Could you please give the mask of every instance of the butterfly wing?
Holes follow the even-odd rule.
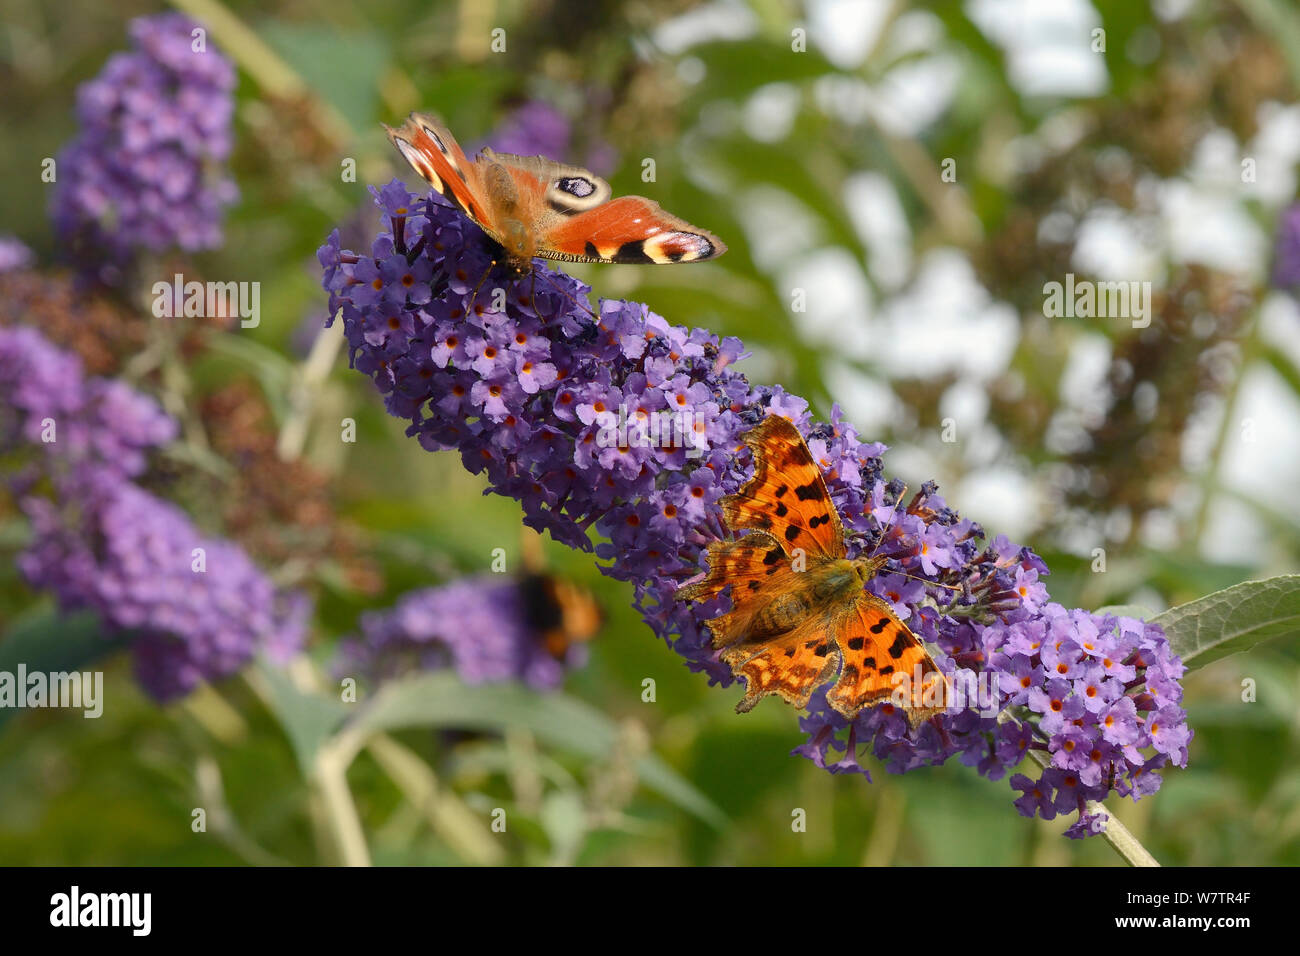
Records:
[[[726,246],[713,234],[666,212],[654,201],[638,196],[627,196],[618,198],[589,209],[558,213],[540,228],[538,255],[569,261],[613,263],[666,264],[702,261],[718,257],[726,251]]]
[[[805,707],[814,688],[830,678],[840,666],[841,657],[836,645],[828,636],[830,620],[823,614],[807,615],[790,631],[775,637],[752,642],[742,641],[727,648],[722,655],[723,660],[733,667],[733,673],[746,679],[746,693],[735,709],[739,713],[748,712],[761,699],[770,694],[777,694],[799,709]]]
[[[727,249],[716,236],[664,211],[657,203],[636,195],[612,199],[609,183],[584,168],[561,164],[540,156],[526,157],[484,150],[483,162],[500,164],[509,170],[520,198],[521,213],[533,226],[536,256],[566,261],[661,264],[700,261],[720,256]]]
[[[385,127],[390,139],[410,165],[439,193],[496,238],[492,217],[477,163],[468,159],[463,150],[449,130],[428,115],[412,113],[400,128]]]
[[[830,497],[821,473],[796,426],[780,415],[771,415],[744,434],[743,440],[752,450],[755,464],[753,476],[740,492],[722,499],[724,520],[731,529],[754,529],[766,531],[776,538],[788,552],[801,547],[807,555],[829,558],[843,558],[846,554],[843,528],[836,508]]]
[[[731,587],[732,610],[708,621],[715,647],[724,647],[741,639],[750,631],[755,616],[774,596],[791,588],[796,579],[790,559],[775,538],[764,532],[753,532],[735,540],[712,542],[707,549],[708,573],[699,581],[679,588],[675,595],[678,599],[692,601],[706,600],[719,596],[726,588]]]
[[[947,677],[940,672],[922,643],[898,617],[887,602],[866,591],[836,619],[833,638],[842,656],[842,664],[837,682],[827,693],[827,702],[842,715],[852,720],[863,708],[890,700],[894,693],[896,675],[906,675],[910,692],[901,703],[913,728],[930,717],[944,712],[951,690]],[[920,684],[915,682],[919,672]]]
[[[748,711],[765,695],[776,693],[798,706],[805,706],[813,688],[833,674],[840,660],[834,645],[825,636],[829,622],[824,613],[810,614],[801,602],[787,599],[800,590],[803,575],[793,570],[791,560],[777,540],[765,531],[753,531],[736,540],[712,542],[708,550],[709,573],[700,581],[679,589],[677,597],[691,601],[716,597],[730,586],[733,609],[708,621],[714,647],[722,649],[721,659],[748,683],[746,694],[736,707],[738,712]]]

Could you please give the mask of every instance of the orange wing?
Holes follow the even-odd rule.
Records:
[[[664,211],[657,203],[639,196],[627,196],[604,202],[592,208],[557,217],[545,225],[539,237],[537,254],[546,258],[611,263],[640,263],[663,264],[700,261],[715,258],[726,252],[726,246],[714,235]]]
[[[747,681],[747,692],[737,706],[738,713],[748,711],[766,694],[776,693],[800,707],[805,706],[813,688],[828,678],[838,665],[839,654],[826,637],[829,621],[824,612],[808,614],[798,602],[791,608],[791,596],[797,594],[802,575],[792,569],[791,560],[778,541],[765,531],[753,531],[734,541],[714,541],[708,548],[709,573],[700,581],[679,589],[677,596],[688,601],[714,597],[730,586],[733,609],[708,621],[714,647],[723,649],[722,660]]]
[[[719,596],[727,587],[731,588],[732,610],[708,621],[714,647],[724,647],[739,640],[752,630],[754,618],[774,597],[791,589],[796,577],[790,559],[775,538],[765,532],[753,532],[735,540],[712,542],[708,548],[708,571],[705,578],[677,590],[676,597],[682,600],[703,600]]]
[[[721,658],[732,667],[735,674],[746,678],[746,693],[735,709],[739,713],[748,712],[764,696],[776,693],[799,709],[805,707],[813,690],[833,675],[840,666],[841,656],[834,641],[828,637],[829,621],[823,613],[806,616],[793,630],[776,637],[755,641],[743,641],[726,648]]]
[[[752,450],[755,463],[754,475],[739,493],[722,498],[724,520],[730,529],[758,529],[772,534],[787,552],[801,547],[807,555],[830,558],[844,558],[846,554],[843,528],[820,471],[797,428],[781,415],[771,415],[743,435],[743,440]]]
[[[413,168],[439,193],[448,199],[470,218],[495,236],[496,232],[476,163],[468,159],[451,132],[430,116],[412,113],[400,128],[384,127],[390,139]]]
[[[834,638],[844,658],[838,681],[827,694],[827,702],[843,716],[852,719],[865,707],[890,700],[899,686],[899,698],[893,701],[904,709],[911,725],[915,727],[928,718],[944,711],[951,697],[949,680],[938,669],[922,643],[898,617],[886,602],[865,591],[835,623]],[[895,685],[897,675],[905,675],[905,681]]]

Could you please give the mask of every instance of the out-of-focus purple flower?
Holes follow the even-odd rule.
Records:
[[[541,266],[521,281],[486,274],[492,256],[482,232],[437,197],[420,201],[395,182],[373,193],[392,224],[363,255],[342,249],[336,232],[319,251],[332,315],[341,315],[353,366],[373,379],[390,413],[409,422],[408,433],[429,450],[454,449],[471,473],[485,473],[490,490],[519,500],[526,524],[609,562],[601,571],[634,584],[635,606],[652,629],[713,682],[732,683],[731,669],[720,661],[705,627],[718,602],[690,605],[675,599],[681,581],[701,571],[707,543],[725,534],[718,499],[741,488],[753,469],[739,435],[769,414],[783,414],[803,431],[844,521],[851,557],[870,551],[889,562],[866,586],[894,606],[916,634],[942,651],[936,664],[973,696],[914,731],[891,703],[870,708],[850,722],[827,706],[824,686],[815,692],[801,724],[810,739],[796,751],[832,773],[863,772],[857,749],[865,744],[897,772],[957,757],[990,777],[1000,778],[1032,749],[1068,749],[1081,770],[1050,768],[1042,798],[1021,799],[1022,806],[1084,811],[1077,794],[1142,793],[1134,781],[1157,757],[1185,761],[1186,728],[1176,709],[1178,665],[1158,629],[1067,611],[1048,602],[1042,558],[1000,536],[988,545],[979,526],[953,512],[929,482],[904,502],[901,484],[883,478],[879,443],[863,443],[834,407],[829,422],[813,423],[806,401],[776,388],[753,386],[731,366],[744,354],[740,341],[671,325],[640,303],[605,300],[592,312],[582,283]],[[608,421],[643,421],[662,412],[697,440],[641,442],[632,428],[609,429]],[[388,297],[392,258],[427,262],[419,297]],[[1168,705],[1165,730],[1118,744],[1144,716]],[[1105,706],[1132,696],[1135,712],[1116,711],[1117,726],[1104,738]],[[1093,743],[1086,753],[1073,753],[1083,738],[1051,705],[1058,697]],[[1010,730],[1000,728],[998,717],[1012,699],[1025,708]],[[1154,675],[1160,679],[1145,695],[1128,682]],[[1106,658],[1112,642],[1134,652]],[[528,375],[544,364],[554,373]],[[1125,683],[1120,694],[1106,679]]]
[[[56,482],[78,479],[96,484],[138,476],[143,471],[146,451],[170,440],[176,434],[176,424],[153,400],[116,381],[98,378],[84,379],[79,358],[50,344],[37,330],[22,326],[0,329],[0,395],[4,396],[5,411],[0,412],[0,448],[11,450],[25,443],[45,451],[44,471]]]
[[[133,20],[128,28],[135,49],[113,55],[98,76],[79,87],[77,109],[80,132],[57,156],[58,177],[51,208],[55,229],[68,256],[87,274],[106,284],[117,284],[138,250],[161,251],[175,247],[191,251],[220,245],[223,208],[234,201],[238,192],[223,166],[230,151],[235,71],[227,59],[209,44],[197,51],[192,33],[198,25],[182,14],[164,14]]]
[[[476,149],[487,146],[498,152],[527,156],[540,155],[563,162],[569,149],[572,129],[568,118],[556,108],[543,101],[531,100],[513,110]]]
[[[32,522],[35,540],[19,559],[19,567],[32,586],[52,591],[64,609],[93,609],[111,630],[131,635],[137,674],[143,686],[159,701],[188,694],[199,682],[233,675],[260,650],[281,661],[301,646],[308,606],[298,595],[282,595],[237,544],[204,536],[181,510],[128,482],[120,482],[100,496],[79,520],[45,498],[28,497],[23,506]]]
[[[585,648],[572,645],[562,661],[546,650],[541,635],[529,619],[527,598],[516,579],[495,575],[465,579],[408,593],[390,610],[366,613],[361,619],[359,635],[342,641],[335,671],[340,675],[359,673],[378,679],[393,677],[412,669],[453,668],[463,680],[470,684],[516,680],[545,691],[559,687],[567,668],[580,664],[585,657]]]
[[[30,267],[34,260],[33,252],[22,241],[12,236],[0,236],[0,274],[22,270]]]
[[[177,424],[151,399],[114,380],[84,378],[78,358],[51,345],[34,328],[0,327],[0,453],[18,458],[8,483],[32,524],[33,540],[19,556],[18,566],[32,586],[52,592],[63,609],[92,609],[110,632],[129,634],[141,684],[160,701],[184,694],[199,682],[228,676],[261,651],[281,658],[300,646],[305,634],[307,603],[299,596],[280,593],[236,544],[203,535],[180,509],[139,488],[132,480],[145,472],[147,452],[175,436]]]
[[[1272,281],[1274,286],[1284,289],[1300,289],[1300,203],[1296,203],[1285,209],[1279,217],[1276,237]]]

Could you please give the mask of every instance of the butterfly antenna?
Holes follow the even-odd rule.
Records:
[[[477,296],[490,273],[500,264],[494,257],[475,287],[473,292],[467,301],[466,312],[468,316],[468,310],[473,307],[477,300]]]
[[[890,522],[880,528],[880,537],[876,546],[868,557],[874,557],[882,546],[886,538],[886,531],[892,524],[894,514],[906,496],[907,487],[905,484],[898,496],[894,507],[891,512]],[[890,572],[906,578],[919,581],[927,585],[959,592],[963,591],[961,587],[945,584],[900,571]]]

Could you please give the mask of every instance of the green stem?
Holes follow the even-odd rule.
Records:
[[[1086,807],[1088,811],[1104,814],[1105,820],[1105,828],[1103,834],[1107,841],[1132,867],[1157,867],[1161,865],[1123,823],[1102,803],[1095,801],[1088,801]],[[1031,750],[1028,756],[1043,768],[1050,766],[1050,755],[1040,750]],[[1004,711],[997,716],[1000,724],[1016,719]]]

